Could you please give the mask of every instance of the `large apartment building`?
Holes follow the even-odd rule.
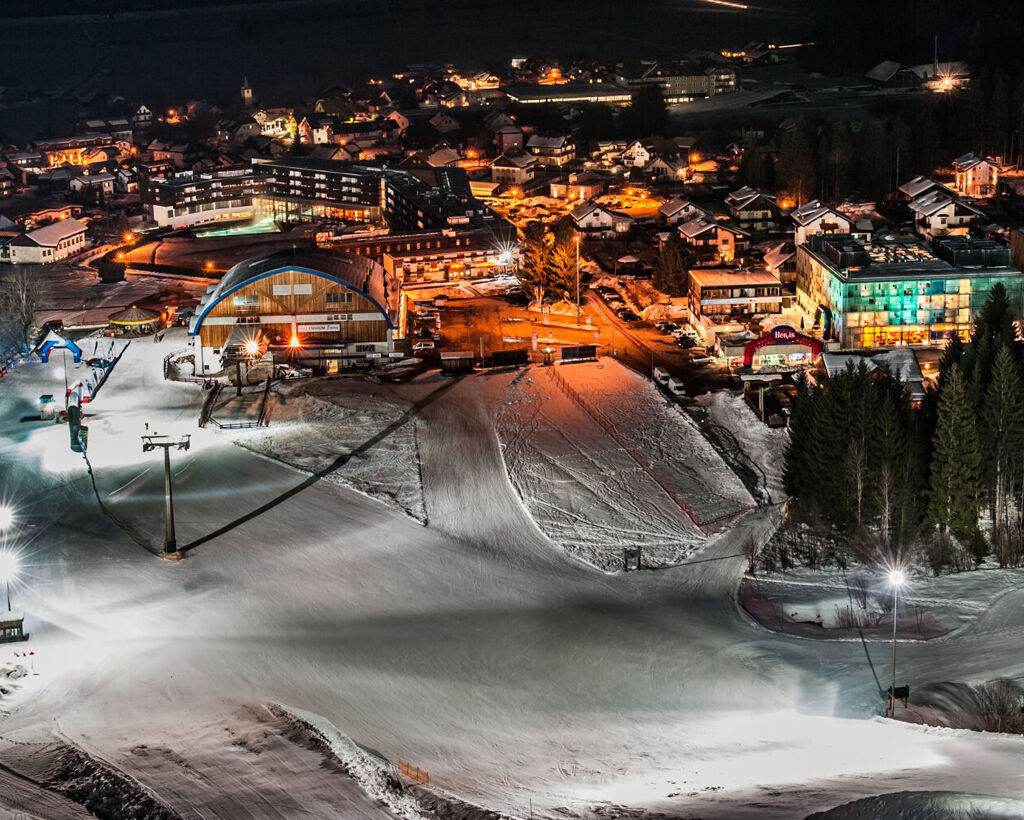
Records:
[[[399,169],[311,158],[254,159],[252,166],[205,173],[186,172],[149,177],[142,186],[142,200],[152,220],[161,226],[184,227],[215,222],[246,220],[255,216],[288,223],[333,222],[386,224],[394,230],[436,230],[453,225],[483,225],[500,222],[499,218],[472,195],[465,172],[459,168],[421,168]]]
[[[801,309],[820,318],[826,338],[837,339],[843,348],[865,348],[938,345],[955,334],[967,339],[975,318],[997,282],[1005,287],[1014,316],[1020,318],[1024,296],[1024,274],[1009,265],[1009,250],[993,242],[976,242],[960,237],[938,242],[934,251],[919,239],[901,238],[859,242],[849,235],[816,234],[797,248],[797,299]]]
[[[202,173],[186,171],[141,179],[141,197],[149,217],[157,226],[180,228],[212,223],[248,220],[254,215],[253,202],[253,184],[255,176],[251,168],[243,167]]]

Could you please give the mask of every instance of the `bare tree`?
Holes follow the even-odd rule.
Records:
[[[756,574],[756,564],[757,558],[761,550],[761,546],[754,534],[750,532],[743,544],[742,551],[747,560],[747,573],[752,576]]]
[[[0,332],[16,344],[23,344],[30,349],[33,344],[33,332],[36,327],[36,315],[41,309],[46,290],[44,283],[31,269],[21,265],[15,265],[0,277]]]

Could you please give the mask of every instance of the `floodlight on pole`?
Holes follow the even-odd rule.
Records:
[[[13,526],[15,519],[14,510],[9,504],[0,504],[0,533],[4,532]]]
[[[16,552],[6,549],[0,552],[0,581],[3,581],[6,587],[7,608],[8,612],[12,611],[10,590],[11,582],[17,577],[20,567],[20,561]]]
[[[895,714],[896,670],[896,647],[898,594],[900,589],[906,582],[906,576],[903,570],[896,568],[890,571],[888,575],[888,581],[893,590],[893,627],[891,667],[892,673],[892,681],[888,699],[887,710],[893,718]]]

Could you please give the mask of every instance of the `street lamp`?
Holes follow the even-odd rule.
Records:
[[[5,583],[6,587],[7,608],[8,612],[12,612],[10,589],[11,581],[17,576],[20,564],[18,556],[14,551],[8,550],[0,551],[0,579]]]
[[[576,323],[578,327],[581,323],[580,290],[580,254],[581,236],[578,232],[575,237],[576,251]]]
[[[891,670],[892,668],[892,682],[889,694],[889,708],[891,712],[890,716],[895,716],[896,668],[896,647],[898,594],[900,589],[906,582],[905,573],[899,569],[894,569],[889,572],[888,581],[893,590],[893,629]]]

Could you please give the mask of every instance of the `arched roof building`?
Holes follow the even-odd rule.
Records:
[[[398,292],[383,267],[368,257],[346,255],[318,249],[290,249],[262,255],[236,264],[203,295],[188,328],[195,348],[197,375],[219,372],[228,358],[238,355],[248,340],[256,339],[277,358],[336,362],[379,357],[393,352],[392,336]]]

